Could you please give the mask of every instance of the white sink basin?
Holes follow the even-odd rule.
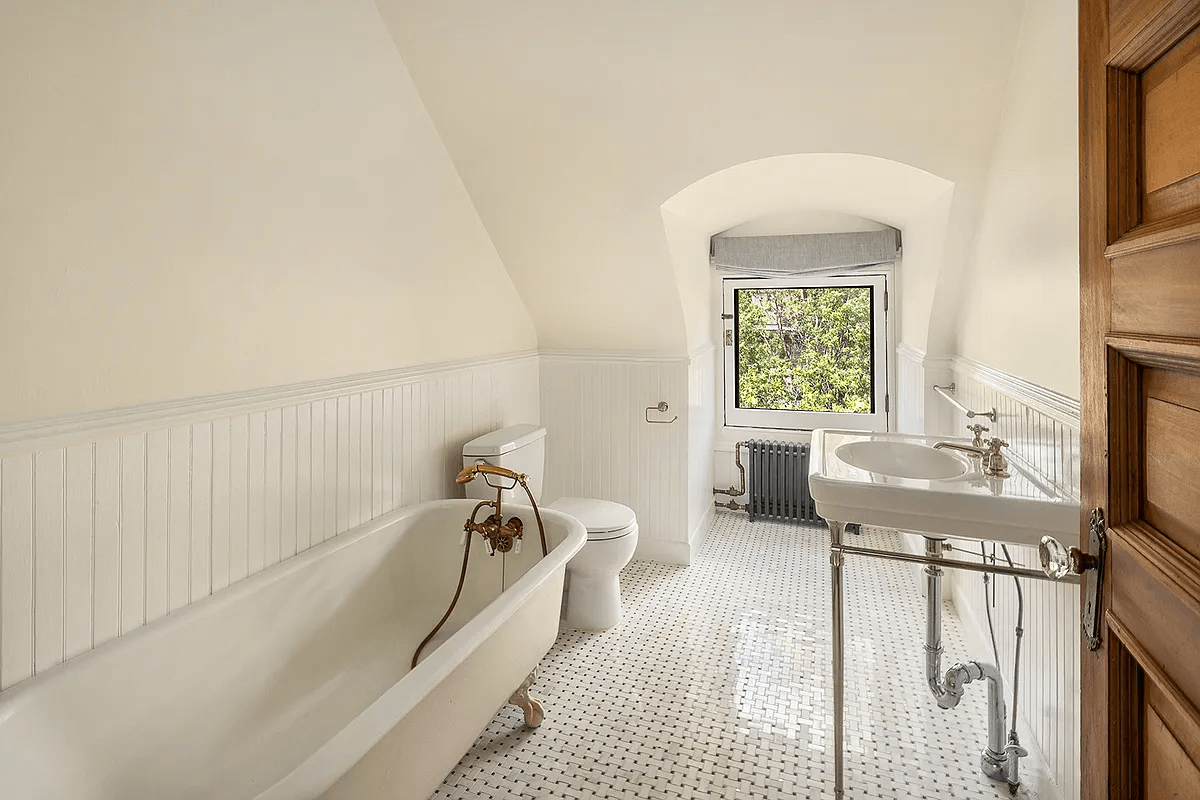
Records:
[[[1078,545],[1079,504],[1023,470],[1014,460],[1010,460],[1011,478],[986,477],[979,471],[978,460],[951,450],[936,450],[931,446],[942,438],[915,435],[822,429],[814,431],[811,445],[810,488],[818,513],[826,519],[892,527],[904,530],[1037,546],[1043,534],[1052,534],[1068,547]]]
[[[923,479],[945,479],[958,477],[965,474],[971,467],[967,460],[923,444],[875,439],[844,444],[836,449],[835,456],[844,462],[862,470],[900,478]]]

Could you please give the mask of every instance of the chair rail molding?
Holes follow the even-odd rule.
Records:
[[[955,372],[968,376],[981,383],[1009,396],[1036,411],[1064,424],[1078,428],[1080,424],[1080,401],[1047,388],[957,354],[952,360]]]
[[[313,402],[345,395],[371,392],[380,389],[517,361],[539,359],[538,350],[519,352],[419,365],[349,376],[340,376],[281,386],[253,389],[188,399],[157,402],[35,420],[0,423],[0,458],[64,445],[75,441],[116,436],[153,429],[169,428],[179,424],[201,422],[288,405]]]

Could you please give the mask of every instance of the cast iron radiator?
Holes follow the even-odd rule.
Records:
[[[764,519],[798,522],[823,522],[817,514],[809,487],[809,445],[749,439],[746,443],[749,453],[749,470],[747,511],[751,520]]]

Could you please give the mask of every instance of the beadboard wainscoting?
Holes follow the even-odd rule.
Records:
[[[1031,745],[1040,749],[1063,800],[1076,800],[1080,792],[1079,640],[1080,599],[1078,586],[1023,579],[1024,607],[1019,710],[1035,740]],[[1080,402],[958,355],[951,360],[957,399],[971,409],[997,409],[997,419],[988,433],[1007,440],[1012,457],[1069,497],[1079,499],[1079,448]],[[963,623],[971,658],[994,660],[987,625],[988,603],[994,624],[1002,670],[1011,682],[1017,617],[1017,597],[1013,579],[1000,579],[995,583],[994,602],[985,601],[982,578],[978,575],[954,571],[948,586]],[[1039,563],[1036,547],[1008,547],[1014,562],[1036,568]],[[940,432],[963,436],[968,419],[954,411],[951,424]]]
[[[688,461],[687,472],[689,484],[688,493],[688,539],[690,558],[697,554],[709,529],[716,510],[711,480],[714,470],[714,450],[716,407],[715,375],[717,351],[714,342],[695,349],[690,354],[688,372]]]
[[[185,606],[399,506],[461,494],[452,481],[461,464],[461,447],[470,438],[502,425],[539,419],[539,373],[537,353],[523,353],[231,395],[0,427],[0,689],[8,687]]]
[[[903,433],[923,433],[925,429],[925,401],[924,352],[902,343],[896,346],[895,356],[897,393],[895,423],[897,431]]]
[[[689,396],[689,357],[645,357],[634,355],[543,351],[541,361],[542,423],[547,429],[545,497],[548,502],[566,495],[610,500],[630,506],[637,513],[640,541],[634,558],[684,564],[690,563],[688,494]],[[663,400],[669,407],[666,413],[651,409]]]

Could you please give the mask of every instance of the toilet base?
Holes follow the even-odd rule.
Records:
[[[569,574],[569,581],[566,595],[563,625],[569,628],[588,631],[600,631],[613,627],[621,620],[622,612],[620,593],[619,575],[603,576],[595,576],[578,574]]]

